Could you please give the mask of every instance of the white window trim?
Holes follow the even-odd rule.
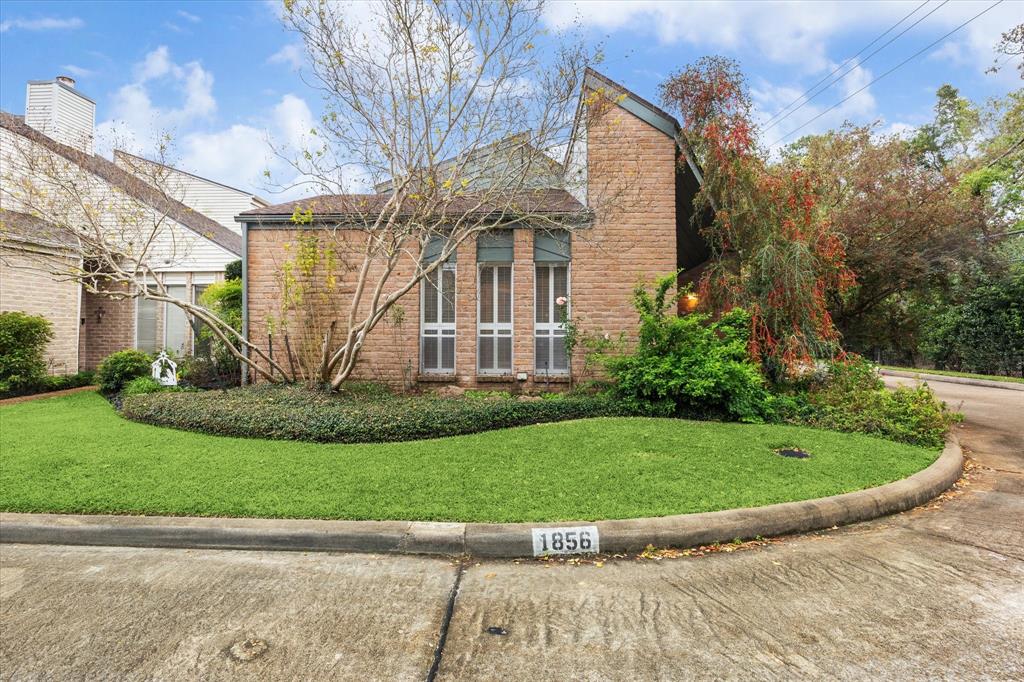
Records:
[[[560,337],[564,338],[564,334],[556,336],[555,331],[560,330],[565,331],[562,322],[546,322],[542,323],[536,321],[536,311],[538,307],[536,280],[536,273],[538,268],[547,268],[552,271],[557,267],[566,267],[566,304],[567,318],[572,320],[572,301],[571,294],[572,282],[571,261],[548,261],[534,263],[534,315],[534,349],[536,349],[536,337],[541,336],[551,339]],[[543,376],[568,376],[570,372],[571,359],[567,357],[567,367],[563,369],[539,369],[536,356],[534,359],[534,372]],[[554,281],[553,272],[549,272],[548,283],[548,292],[549,310],[553,315],[555,308]],[[548,361],[552,356],[552,347],[549,343],[548,352]]]
[[[484,261],[477,263],[476,293],[477,305],[476,356],[476,370],[478,375],[501,376],[513,374],[515,366],[515,339],[514,332],[515,310],[515,270],[514,263],[509,261]],[[511,346],[510,369],[491,368],[485,369],[480,366],[480,338],[482,330],[491,331],[495,340],[499,337],[499,332],[508,331],[500,336],[508,336]],[[506,323],[497,323],[498,313],[498,282],[497,267],[510,267],[510,321]],[[480,288],[482,270],[485,266],[493,268],[492,273],[492,290],[494,294],[492,304],[492,323],[482,323],[480,312],[481,303]],[[496,357],[498,344],[494,343],[493,349]]]
[[[420,304],[418,344],[419,370],[421,374],[433,375],[452,376],[456,375],[458,352],[458,336],[457,332],[458,314],[458,309],[456,297],[458,288],[457,267],[456,262],[446,261],[437,268],[438,282],[442,281],[443,271],[447,270],[454,273],[455,291],[453,297],[454,318],[452,323],[436,322],[427,323],[424,318],[427,278],[422,278],[420,288]],[[437,351],[439,365],[442,352],[441,340],[445,336],[444,331],[453,332],[447,336],[453,336],[455,350],[453,355],[455,360],[451,369],[437,368],[428,369],[424,367],[423,346],[424,330],[436,331],[438,340]],[[442,317],[443,295],[443,289],[439,286],[436,290],[438,315],[439,321]]]

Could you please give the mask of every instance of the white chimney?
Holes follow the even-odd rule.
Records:
[[[26,96],[25,123],[61,143],[74,147],[89,154],[93,154],[93,145],[95,122],[95,103],[75,89],[75,80],[67,76],[58,76],[53,81],[28,81]]]

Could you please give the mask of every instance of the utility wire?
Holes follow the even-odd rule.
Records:
[[[856,66],[866,63],[869,59],[912,29],[947,4],[950,0],[944,0],[943,2],[913,23],[898,34],[869,54],[857,64],[855,64],[842,74],[816,93],[811,96],[794,109],[777,120],[762,131],[766,132],[771,129],[815,99],[852,72]]]
[[[770,124],[785,113],[788,109],[812,92],[820,85],[830,78],[866,50],[896,28],[923,7],[928,4],[931,0],[925,0],[923,2],[880,35],[862,48],[858,52],[847,59],[832,71],[790,102],[781,110],[769,118],[764,125]]]
[[[970,19],[966,21],[915,53],[835,104],[821,112],[797,128],[777,140],[769,146],[773,147],[841,105],[883,78],[889,75],[941,42],[1003,2],[1004,0],[997,1]]]

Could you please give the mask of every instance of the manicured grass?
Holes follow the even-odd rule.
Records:
[[[0,407],[0,510],[27,512],[112,513],[218,516],[515,522],[641,517],[755,506],[825,496],[882,484],[916,472],[934,461],[939,452],[870,437],[788,426],[747,425],[646,418],[603,418],[530,426],[443,439],[384,444],[340,445],[218,437],[145,425],[124,420],[97,394],[85,393]],[[789,459],[774,455],[773,448],[794,446],[813,454],[809,459]]]
[[[980,379],[1004,382],[1024,383],[1024,378],[1008,376],[971,373],[947,370],[927,369],[886,365],[880,365],[880,367],[891,370],[918,373],[932,374],[967,378]]]

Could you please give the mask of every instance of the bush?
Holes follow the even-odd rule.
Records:
[[[32,389],[45,379],[47,367],[44,354],[47,344],[53,337],[52,324],[43,317],[14,311],[0,313],[0,381],[10,390],[16,391]]]
[[[826,429],[875,435],[899,442],[940,448],[949,429],[961,416],[947,411],[944,405],[925,384],[917,388],[900,387],[894,390],[886,389],[872,364],[857,356],[846,362],[837,362],[829,365],[826,379],[798,389],[796,393],[780,397],[776,404],[786,421]]]
[[[110,394],[120,391],[125,384],[135,378],[150,375],[152,359],[148,354],[137,350],[124,350],[113,353],[103,360],[97,371],[100,389],[102,392]]]
[[[6,381],[0,381],[0,399],[44,393],[88,386],[94,382],[94,373],[90,371],[82,371],[73,375],[54,375],[41,377],[34,385],[14,387]]]
[[[680,317],[674,314],[676,296],[667,296],[675,284],[675,275],[660,281],[653,296],[640,286],[634,291],[634,305],[640,315],[639,343],[634,353],[613,358],[607,362],[610,373],[616,381],[615,393],[630,409],[654,413],[661,416],[692,415],[720,417],[756,422],[771,414],[771,400],[758,364],[748,354],[750,316],[743,310],[735,309],[713,322],[708,315],[692,314]]]
[[[605,416],[623,416],[635,413],[605,396],[570,396],[557,400],[522,400],[507,396],[489,400],[424,396],[390,396],[385,393],[359,390],[354,394],[327,394],[302,388],[258,385],[221,392],[189,393],[161,393],[133,396],[124,400],[123,413],[127,418],[146,423],[220,435],[341,443],[388,442],[444,437],[524,425]]]
[[[121,391],[121,396],[124,397],[136,395],[143,395],[160,391],[164,388],[158,381],[150,376],[141,376],[127,382],[123,387]]]
[[[241,280],[242,276],[242,261],[238,259],[227,264],[225,268],[225,280]]]

